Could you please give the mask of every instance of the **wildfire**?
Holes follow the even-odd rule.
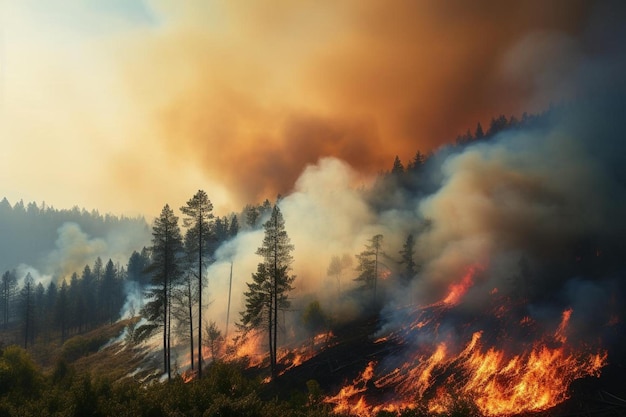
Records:
[[[181,375],[181,377],[184,383],[188,383],[195,379],[197,374],[197,371],[188,369],[190,370],[188,370],[184,371]]]
[[[353,402],[353,397],[367,390],[367,383],[371,380],[374,375],[374,368],[376,364],[374,361],[370,361],[364,371],[350,384],[343,387],[338,394],[332,397],[327,397],[324,402],[335,404],[334,411],[336,413],[350,413],[361,416],[368,416],[372,415],[372,409],[366,402],[363,396],[358,396],[360,397]]]
[[[322,349],[328,346],[329,342],[334,336],[331,330],[328,332],[324,332],[316,335],[301,346],[291,349],[282,349],[279,353],[278,362],[287,367],[279,373],[281,375],[295,367],[299,366],[313,357]]]
[[[546,410],[567,399],[567,390],[573,380],[586,376],[598,376],[601,368],[607,364],[607,353],[602,351],[594,352],[578,350],[567,344],[567,330],[573,310],[566,309],[556,330],[515,354],[509,353],[506,348],[485,347],[483,330],[473,332],[470,339],[459,352],[451,341],[444,341],[425,348],[420,345],[420,352],[396,368],[387,370],[383,367],[375,372],[375,364],[371,361],[364,371],[351,384],[347,385],[335,396],[326,398],[327,402],[335,404],[335,412],[371,416],[382,410],[399,413],[404,410],[424,406],[432,413],[449,413],[454,405],[454,398],[466,398],[471,400],[483,416],[504,416]],[[368,385],[382,392],[393,390],[393,400],[371,405],[366,402]],[[418,315],[417,322],[424,322],[423,317]],[[421,329],[413,324],[413,329]]]
[[[225,359],[229,360],[246,359],[249,367],[257,367],[262,365],[264,360],[267,358],[267,353],[263,347],[263,334],[260,332],[252,332],[245,335],[240,339],[234,341],[232,346],[227,351],[228,353]]]
[[[465,294],[473,284],[474,276],[478,272],[482,269],[478,266],[470,266],[467,270],[461,279],[460,282],[451,284],[448,288],[449,291],[447,296],[443,299],[443,303],[447,305],[457,305]]]

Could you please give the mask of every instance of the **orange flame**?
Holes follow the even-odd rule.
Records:
[[[267,350],[263,347],[263,332],[250,332],[235,342],[227,351],[229,352],[226,356],[226,360],[247,359],[249,367],[254,367],[261,366],[263,362],[268,356]]]
[[[601,368],[607,364],[607,353],[602,351],[594,352],[583,351],[577,352],[567,344],[566,332],[573,310],[563,310],[561,322],[555,332],[518,354],[508,354],[505,349],[490,348],[484,349],[481,342],[483,331],[473,332],[471,339],[459,354],[451,354],[452,350],[448,343],[442,342],[434,346],[431,353],[419,354],[386,374],[374,379],[374,367],[372,362],[352,384],[345,386],[335,397],[327,397],[325,401],[335,405],[335,412],[371,416],[382,410],[399,413],[407,409],[414,409],[420,401],[432,413],[449,413],[454,405],[454,398],[470,398],[482,415],[489,416],[508,416],[516,414],[546,410],[567,399],[567,390],[573,380],[586,376],[598,376]],[[365,399],[368,381],[372,380],[375,387],[381,390],[393,388],[396,394],[393,400],[377,405],[368,405]],[[437,387],[437,381],[446,383]]]
[[[470,266],[462,277],[460,282],[456,283],[450,284],[448,288],[449,292],[445,299],[444,297],[443,303],[447,305],[456,305],[460,302],[462,298],[473,284],[473,279],[476,273],[480,271],[482,268],[478,266]]]
[[[354,402],[353,397],[367,390],[366,384],[371,380],[374,375],[374,368],[377,362],[370,361],[364,371],[350,384],[343,387],[338,394],[332,397],[327,397],[324,401],[328,403],[335,404],[333,411],[338,414],[345,413],[349,413],[361,416],[368,416],[372,415],[371,407],[367,404],[363,396],[359,396]]]

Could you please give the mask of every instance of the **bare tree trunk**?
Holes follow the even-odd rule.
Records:
[[[202,254],[203,232],[203,216],[202,211],[200,211],[199,220],[199,237],[198,241],[199,245],[198,260],[198,276],[199,284],[198,288],[199,294],[198,309],[199,307],[198,316],[198,379],[202,378],[202,366],[203,362],[202,353],[202,285]]]
[[[167,304],[167,278],[165,278],[163,289],[163,327],[164,325],[163,334],[163,349],[164,369],[164,373],[168,373],[168,366],[167,335],[167,315],[168,311]]]
[[[188,299],[189,303],[188,307],[190,332],[189,334],[190,338],[190,350],[191,370],[194,370],[194,346],[193,323],[193,313],[192,296],[191,279],[187,281],[188,285],[187,289],[188,291]]]
[[[229,316],[230,312],[231,300],[232,284],[232,280],[233,274],[232,276],[233,268],[233,262],[231,259],[230,271],[229,286],[228,299],[227,310],[226,323],[225,334],[224,338],[226,339],[228,335]]]

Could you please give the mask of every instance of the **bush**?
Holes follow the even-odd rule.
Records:
[[[41,390],[43,383],[43,377],[41,373],[25,350],[17,346],[8,346],[2,353],[0,360],[0,395],[7,395],[17,401],[37,395]]]

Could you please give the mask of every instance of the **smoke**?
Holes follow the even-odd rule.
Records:
[[[228,2],[211,3],[192,1],[181,6],[165,0],[103,6],[89,4],[39,5],[29,2],[7,4],[4,86],[4,130],[14,142],[3,160],[7,177],[22,178],[31,195],[62,205],[94,206],[118,212],[155,212],[166,201],[182,201],[202,183],[210,187],[217,208],[235,209],[246,203],[290,192],[303,169],[325,157],[337,157],[369,175],[389,166],[396,153],[406,160],[418,149],[427,152],[494,115],[537,111],[569,94],[580,79],[576,67],[590,54],[605,53],[597,46],[608,44],[604,22],[619,26],[618,5],[587,1],[502,3],[498,2],[410,1],[367,1],[285,3],[280,1],[244,6]],[[35,147],[47,158],[34,161],[47,176],[45,181],[17,161],[32,160]],[[621,73],[618,66],[586,68],[596,79]],[[84,158],[69,158],[66,148],[76,149]],[[51,182],[65,185],[51,191],[40,185]],[[84,191],[94,183],[102,184],[97,194]],[[91,203],[74,201],[77,195],[92,199]]]
[[[54,268],[51,272],[56,276],[64,279],[75,272],[79,273],[85,265],[90,264],[99,256],[107,252],[107,243],[102,239],[98,238],[90,239],[88,235],[84,233],[78,224],[70,222],[66,222],[57,229],[58,237],[55,243],[55,249],[48,256],[48,261],[52,268]]]
[[[326,275],[331,257],[346,253],[352,256],[361,252],[369,239],[376,234],[384,235],[384,254],[380,267],[397,275],[400,250],[408,233],[422,230],[417,236],[416,258],[423,268],[407,287],[396,278],[380,284],[390,310],[403,305],[428,305],[444,298],[452,284],[457,284],[472,267],[476,270],[473,285],[463,300],[463,306],[473,312],[482,309],[496,290],[500,296],[526,300],[529,306],[525,313],[551,310],[557,322],[563,307],[572,306],[582,311],[574,314],[574,322],[595,303],[606,299],[615,285],[613,276],[607,272],[616,262],[616,245],[626,228],[620,216],[626,208],[625,171],[614,156],[625,149],[613,139],[624,131],[619,123],[620,114],[606,113],[615,106],[613,101],[584,102],[554,111],[539,124],[505,132],[488,141],[476,143],[463,148],[445,148],[433,157],[424,176],[433,183],[426,187],[435,190],[428,196],[404,194],[393,209],[377,212],[370,205],[365,193],[355,187],[359,177],[346,163],[334,158],[325,158],[306,168],[296,183],[294,192],[283,198],[279,204],[285,218],[287,232],[295,246],[293,270],[297,277],[293,300],[308,300],[316,297],[329,312],[340,313],[344,300],[338,299],[334,280]],[[243,308],[243,293],[260,258],[255,253],[263,238],[263,230],[242,233],[219,249],[216,262],[209,269],[209,291],[213,296],[208,316],[219,317],[218,324],[225,322],[226,306],[231,260],[233,265],[231,325]],[[343,278],[343,289],[348,292],[355,287],[356,270],[349,268]],[[593,302],[580,300],[585,288],[595,288]],[[423,229],[424,220],[430,221],[430,227]],[[305,308],[297,303],[296,310]],[[606,312],[601,319],[608,321]]]
[[[52,280],[52,276],[50,275],[43,274],[38,270],[34,267],[29,265],[23,264],[19,264],[16,269],[16,276],[18,279],[17,287],[21,289],[24,285],[24,279],[29,273],[33,279],[35,286],[41,284],[45,289],[49,285]]]
[[[321,303],[329,308],[337,301],[337,289],[333,278],[327,277],[327,269],[332,256],[361,251],[368,238],[381,231],[381,225],[377,224],[376,217],[364,200],[361,193],[355,189],[358,179],[357,173],[344,162],[334,158],[325,158],[306,168],[296,183],[295,191],[281,200],[279,206],[285,220],[286,230],[295,247],[293,269],[296,278],[295,291],[290,296],[295,302],[305,296],[318,298]],[[222,328],[226,318],[228,292],[231,261],[233,265],[233,296],[230,315],[231,321],[229,329],[233,329],[233,322],[239,320],[239,312],[243,311],[244,303],[243,293],[248,290],[246,285],[262,258],[255,253],[262,243],[264,232],[262,228],[254,231],[245,231],[220,247],[216,254],[216,260],[208,270],[209,281],[208,291],[211,296],[211,303],[208,313]],[[350,271],[342,285],[346,290],[354,286]],[[296,304],[295,309],[301,309],[302,305]]]
[[[68,279],[74,271],[79,274],[86,265],[92,265],[98,256],[105,262],[110,259],[123,265],[128,261],[129,254],[134,250],[138,250],[149,242],[148,230],[138,222],[131,227],[127,225],[122,229],[111,228],[104,237],[100,238],[91,237],[81,229],[77,223],[66,222],[57,229],[58,236],[55,242],[55,248],[47,255],[44,269],[51,275],[60,280]]]

